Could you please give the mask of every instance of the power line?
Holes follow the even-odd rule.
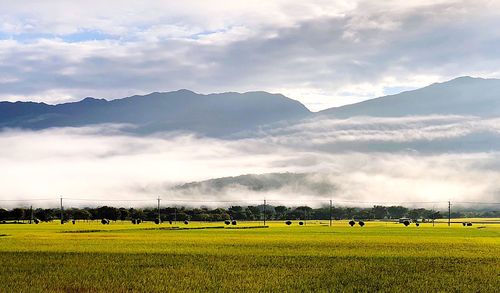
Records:
[[[380,204],[386,205],[390,204],[394,205],[423,204],[447,204],[449,201],[371,201],[330,199],[292,199],[288,198],[286,199],[266,199],[266,203],[281,203],[285,202],[302,203],[323,203],[327,204],[331,201],[336,203],[363,204]],[[156,202],[158,198],[137,199],[123,198],[106,199],[94,198],[62,197],[58,198],[38,198],[16,199],[0,199],[0,202],[26,202],[49,201],[58,201],[62,198],[66,201],[106,202]],[[172,199],[165,199],[164,196],[161,200],[167,203],[216,203],[262,203],[262,199],[244,199],[222,200],[209,200],[188,198],[186,199],[180,199],[176,198]],[[500,202],[461,201],[453,201],[454,204],[466,204],[489,205],[500,205]]]

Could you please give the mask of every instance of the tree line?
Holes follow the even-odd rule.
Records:
[[[161,221],[182,221],[186,220],[199,221],[250,220],[262,220],[264,216],[268,220],[314,220],[329,219],[331,214],[334,220],[351,219],[397,219],[401,218],[420,219],[436,219],[448,217],[447,211],[438,211],[421,208],[408,208],[401,206],[385,206],[377,205],[370,208],[340,207],[328,207],[312,208],[308,206],[289,207],[285,206],[257,205],[259,206],[232,206],[228,208],[212,208],[164,207],[160,209]],[[153,221],[158,219],[158,210],[154,208],[129,208],[106,206],[92,207],[63,209],[63,220],[92,220],[107,219],[115,221],[120,220],[130,220],[139,219],[145,221]],[[33,218],[43,221],[61,220],[61,210],[56,208],[38,208],[34,209],[22,208],[4,209],[0,207],[0,221],[25,221]],[[463,210],[451,212],[451,218],[480,217],[489,218],[500,217],[500,211],[472,210]]]

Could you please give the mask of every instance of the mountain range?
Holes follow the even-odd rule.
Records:
[[[311,112],[301,103],[279,94],[271,94],[266,92],[226,93],[204,95],[185,90],[162,93],[157,92],[146,95],[139,95],[113,100],[86,98],[81,101],[54,105],[31,102],[0,102],[0,128],[43,129],[53,127],[74,127],[108,123],[128,124],[133,132],[142,134],[171,131],[187,131],[209,136],[220,137],[228,136],[235,133],[254,130],[260,126],[285,121],[295,121],[305,118],[319,116],[327,116],[333,118],[346,118],[358,116],[391,117],[426,115],[459,115],[485,117],[500,117],[500,80],[465,77],[460,77],[444,83],[438,83],[419,89],[373,99],[358,103],[324,110],[316,113]]]

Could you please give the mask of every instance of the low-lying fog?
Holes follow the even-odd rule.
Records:
[[[206,201],[233,200],[259,201],[265,197],[276,202],[289,203],[295,201],[310,204],[318,200],[396,202],[422,202],[465,201],[500,202],[500,119],[485,119],[457,116],[427,116],[399,118],[376,118],[364,117],[340,120],[321,117],[290,125],[285,124],[262,128],[255,132],[242,134],[239,139],[226,140],[200,137],[189,133],[162,134],[151,136],[133,136],[121,131],[121,125],[104,125],[80,128],[61,128],[37,131],[7,129],[0,132],[0,158],[1,178],[0,199],[21,201],[2,201],[0,205],[16,205],[29,203],[29,199],[55,199],[34,203],[39,206],[56,205],[60,196],[67,198],[92,199],[97,201],[73,201],[72,205],[101,205],[106,200],[140,199],[153,206],[155,197],[160,196],[165,201],[179,199]],[[255,190],[234,184],[215,189],[209,187],[178,190],[171,188],[183,183],[244,174],[285,173],[307,173],[299,187],[293,182],[287,182],[274,189]],[[317,183],[335,187],[326,192],[320,188],[314,188]]]

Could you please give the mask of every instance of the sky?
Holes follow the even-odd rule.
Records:
[[[262,90],[283,94],[300,101],[314,111],[416,88],[465,75],[481,77],[500,77],[500,29],[500,2],[483,0],[473,1],[459,0],[377,1],[350,0],[340,1],[261,1],[257,0],[221,1],[133,1],[129,0],[87,1],[16,1],[0,0],[0,100],[28,100],[52,103],[79,100],[88,96],[111,99],[158,91],[169,91],[185,88],[201,93]]]

